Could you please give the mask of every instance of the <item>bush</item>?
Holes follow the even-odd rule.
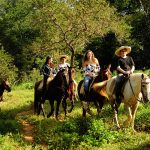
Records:
[[[17,76],[17,71],[18,71],[17,69],[13,63],[14,60],[13,60],[12,56],[5,52],[5,49],[4,51],[3,46],[0,50],[0,56],[1,60],[0,67],[0,78],[3,79],[8,79],[9,81],[14,82]]]

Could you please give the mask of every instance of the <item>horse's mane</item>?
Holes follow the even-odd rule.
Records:
[[[60,85],[63,85],[62,83],[64,83],[65,84],[65,81],[64,82],[65,78],[64,77],[66,76],[64,75],[64,70],[61,70],[56,75],[51,82],[49,82],[48,87],[52,87],[52,86],[60,86]],[[64,77],[63,77],[64,76]]]

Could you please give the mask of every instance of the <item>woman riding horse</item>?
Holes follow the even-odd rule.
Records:
[[[66,94],[67,85],[67,81],[64,72],[64,70],[60,70],[52,80],[48,83],[44,101],[43,102],[42,95],[42,90],[40,86],[41,82],[41,81],[36,82],[34,90],[34,111],[38,113],[38,116],[40,113],[42,109],[43,115],[44,117],[45,115],[44,108],[43,106],[45,102],[45,100],[49,100],[49,101],[51,108],[51,112],[46,116],[49,117],[53,114],[54,110],[54,103],[55,99],[57,101],[56,114],[56,119],[58,119],[58,114],[61,101],[64,109],[65,115],[66,117],[66,102],[64,101],[63,100]]]
[[[67,78],[68,86],[66,94],[64,99],[70,98],[69,99],[71,103],[71,107],[69,111],[68,111],[69,113],[73,110],[74,104],[75,99],[77,101],[76,95],[77,89],[77,84],[75,80],[74,79],[75,70],[73,66],[72,68],[69,63],[65,62],[68,60],[68,56],[66,55],[61,55],[60,58],[60,63],[58,65],[58,70],[60,70],[65,69],[65,73]]]
[[[110,64],[107,69],[101,68],[101,71],[100,68],[98,61],[94,56],[93,52],[89,50],[85,55],[83,63],[83,68],[85,72],[85,75],[84,80],[81,80],[78,85],[78,94],[81,101],[82,107],[83,112],[82,115],[84,118],[86,116],[86,112],[87,112],[92,115],[92,112],[90,111],[89,104],[92,100],[93,101],[97,109],[98,114],[99,114],[103,106],[104,100],[105,99],[104,97],[99,95],[98,93],[93,90],[92,86],[96,83],[100,82],[104,80],[110,79],[112,75],[111,76],[110,66],[111,68]],[[100,73],[99,71],[100,69]],[[96,72],[98,73],[95,73]],[[94,76],[91,76],[92,75]]]

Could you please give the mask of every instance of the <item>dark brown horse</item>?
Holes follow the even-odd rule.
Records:
[[[6,89],[9,93],[11,90],[11,89],[9,85],[8,81],[3,79],[0,84],[0,101],[3,101],[3,94]]]
[[[100,95],[99,93],[95,92],[93,88],[92,87],[95,83],[102,82],[102,81],[110,79],[112,76],[112,72],[111,74],[110,68],[111,66],[110,65],[106,68],[101,68],[101,70],[96,78],[94,78],[90,86],[89,91],[88,97],[85,97],[85,94],[83,84],[83,80],[80,81],[78,85],[78,94],[81,101],[82,109],[82,116],[84,117],[86,116],[86,112],[88,112],[91,116],[92,114],[92,113],[89,107],[90,102],[94,102],[95,106],[96,106],[98,115],[99,115],[104,103],[105,99],[105,97]]]
[[[66,117],[66,100],[65,102],[64,98],[66,94],[67,88],[67,82],[66,77],[64,73],[64,70],[60,70],[54,78],[48,83],[47,88],[46,96],[45,100],[43,100],[42,99],[42,89],[39,87],[41,82],[40,81],[35,84],[34,103],[34,112],[38,114],[39,115],[41,111],[43,112],[43,116],[45,116],[44,108],[43,106],[46,100],[49,100],[50,106],[51,108],[51,112],[46,116],[49,117],[54,114],[54,101],[58,102],[57,103],[56,109],[56,113],[55,115],[56,119],[58,119],[58,115],[60,103],[62,102],[63,107]]]

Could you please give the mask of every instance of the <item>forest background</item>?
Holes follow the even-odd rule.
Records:
[[[117,48],[123,45],[127,45],[132,47],[131,55],[135,62],[136,71],[150,74],[150,55],[149,51],[150,43],[150,0],[0,0],[0,79],[8,78],[11,85],[12,91],[8,93],[4,91],[4,101],[0,103],[0,145],[2,150],[12,150],[17,149],[21,150],[58,149],[73,150],[86,149],[99,150],[99,149],[118,150],[122,149],[135,150],[150,149],[150,105],[143,105],[141,102],[138,108],[135,120],[135,130],[138,132],[134,132],[129,128],[122,128],[120,131],[116,130],[113,120],[113,114],[110,106],[106,104],[103,109],[100,118],[96,115],[85,118],[82,117],[82,111],[80,101],[75,102],[75,107],[72,113],[68,114],[65,120],[62,108],[60,108],[60,121],[57,121],[52,117],[48,119],[41,116],[33,115],[34,84],[37,80],[42,79],[39,71],[44,62],[47,55],[53,56],[54,63],[57,67],[60,55],[65,54],[70,56],[69,63],[76,68],[76,79],[77,83],[83,78],[81,70],[81,61],[86,50],[90,49],[94,52],[100,63],[101,67],[106,66],[111,63],[113,72],[116,65],[116,58],[114,53]],[[119,109],[119,121],[122,127],[126,117],[122,103]],[[48,101],[44,106],[47,114],[50,111]],[[96,114],[96,110],[91,103],[91,110]],[[28,140],[25,140],[27,135]]]
[[[12,83],[20,82],[31,79],[31,73],[33,75],[39,74],[39,70],[44,62],[47,55],[53,56],[55,65],[57,65],[61,54],[66,54],[70,56],[70,64],[76,66],[77,70],[81,68],[81,60],[83,55],[86,50],[91,49],[99,60],[101,65],[105,65],[112,64],[112,71],[115,67],[115,59],[114,52],[120,45],[127,45],[132,47],[132,51],[131,55],[134,59],[136,65],[136,69],[150,69],[150,55],[149,51],[150,43],[150,0],[80,0],[0,0],[0,56],[1,60],[0,67],[0,78],[9,78]]]

